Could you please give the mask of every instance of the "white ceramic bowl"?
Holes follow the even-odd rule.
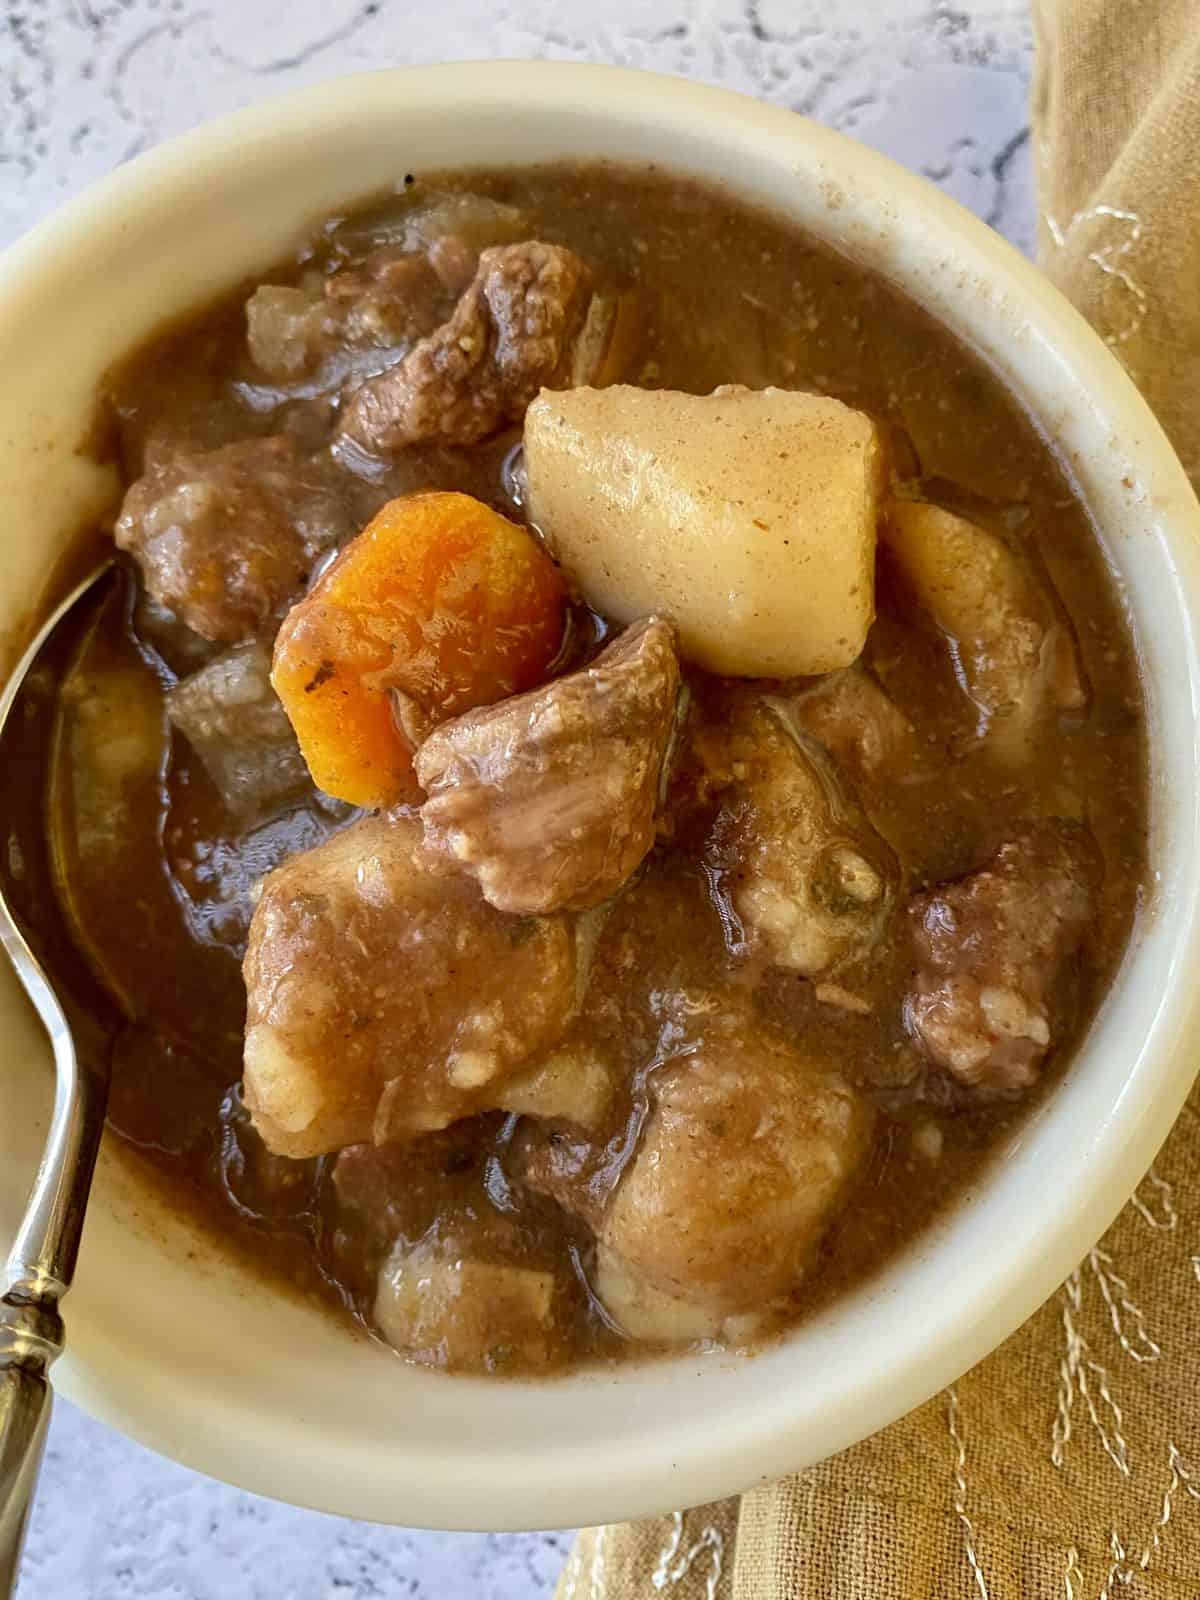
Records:
[[[854,142],[781,111],[714,89],[612,69],[540,64],[483,64],[388,72],[321,85],[227,118],[131,162],[43,225],[0,261],[0,634],[13,646],[41,601],[64,544],[112,486],[77,450],[103,369],[159,323],[285,255],[322,214],[413,169],[599,157],[657,162],[771,206],[899,284],[984,355],[1065,457],[1123,584],[1141,648],[1152,715],[1154,903],[1068,1079],[1028,1122],[971,1201],[883,1275],[754,1360],[686,1358],[539,1384],[448,1379],[408,1366],[319,1313],[265,1290],[139,1188],[112,1150],[105,1152],[92,1201],[78,1282],[66,1305],[70,1350],[56,1372],[61,1391],[135,1438],[190,1465],[265,1494],[360,1517],[413,1524],[498,1529],[590,1523],[700,1502],[812,1463],[896,1419],[989,1352],[1053,1291],[1130,1195],[1176,1116],[1191,1081],[1199,956],[1196,618],[1200,616],[1200,510],[1162,433],[1108,349],[1036,271],[1001,239],[929,185]],[[46,1122],[50,1059],[7,974],[0,997],[0,1245],[12,1234]]]

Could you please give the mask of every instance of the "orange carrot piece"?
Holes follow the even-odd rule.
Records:
[[[287,615],[276,639],[272,679],[317,786],[360,807],[382,807],[419,796],[411,762],[413,744],[397,719],[432,726],[475,706],[487,704],[540,683],[562,642],[566,588],[557,568],[526,530],[464,493],[438,492],[401,497],[386,504]]]

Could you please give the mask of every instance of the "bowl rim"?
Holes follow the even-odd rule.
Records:
[[[1200,508],[1165,436],[1112,352],[1028,260],[950,198],[888,158],[816,123],[726,89],[627,68],[558,62],[489,61],[392,68],[335,78],[267,99],[170,139],[86,189],[0,255],[0,321],[12,279],[35,274],[62,252],[78,253],[94,226],[194,162],[211,167],[234,148],[310,139],[394,86],[445,107],[534,104],[536,117],[562,117],[582,103],[601,116],[644,125],[648,142],[670,127],[735,132],[757,150],[765,167],[822,166],[862,192],[830,185],[829,206],[854,208],[864,192],[886,196],[896,218],[920,214],[925,254],[942,242],[958,267],[970,262],[980,307],[1019,306],[1025,327],[1091,411],[1079,426],[1128,443],[1134,496],[1159,531],[1162,565],[1179,603],[1182,628],[1200,615]],[[937,1393],[1014,1331],[1070,1273],[1132,1194],[1177,1117],[1193,1080],[1184,1049],[1200,1014],[1200,1000],[1175,979],[1200,957],[1200,806],[1195,738],[1186,752],[1176,725],[1172,760],[1192,777],[1187,793],[1173,795],[1172,846],[1161,862],[1171,893],[1160,895],[1148,923],[1173,930],[1163,992],[1120,1096],[1094,1136],[1078,1169],[1062,1179],[1059,1217],[1044,1222],[1040,1254],[1011,1256],[913,1336],[892,1368],[859,1378],[850,1407],[841,1393],[828,1405],[810,1397],[803,1425],[783,1395],[728,1424],[718,1436],[698,1425],[681,1426],[631,1478],[628,1460],[581,1449],[568,1468],[561,1457],[520,1465],[520,1491],[494,1499],[487,1526],[499,1529],[611,1520],[714,1499],[808,1464],[872,1433]],[[119,1407],[95,1382],[87,1360],[69,1346],[56,1374],[59,1390],[137,1439],[243,1488],[355,1515],[341,1488],[314,1498],[311,1482],[289,1471],[278,1444],[230,1443],[185,1411],[167,1425],[145,1413],[154,1406],[131,1387]],[[479,1527],[465,1507],[480,1503],[448,1469],[425,1496],[411,1494],[399,1511],[415,1510],[426,1526]],[[1184,651],[1191,708],[1200,704],[1200,655],[1190,632]],[[492,1491],[500,1452],[478,1479]],[[1125,958],[1136,966],[1143,946],[1138,941]]]

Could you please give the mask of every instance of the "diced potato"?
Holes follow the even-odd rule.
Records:
[[[469,879],[434,880],[412,861],[421,826],[412,817],[364,817],[314,849],[293,855],[265,879],[250,929],[244,972],[247,997],[243,1095],[257,1131],[272,1153],[296,1158],[322,1155],[358,1142],[407,1141],[492,1107],[506,1078],[547,1053],[562,1038],[577,1002],[572,926],[562,917],[509,918],[488,906]]]
[[[600,1296],[618,1316],[648,1329],[664,1310],[663,1296],[702,1307],[716,1320],[758,1311],[791,1294],[808,1271],[870,1148],[873,1107],[850,1083],[828,1067],[810,1045],[804,1053],[743,1013],[709,1011],[689,1053],[664,1063],[650,1075],[648,1110],[637,1145],[594,1231],[605,1269]]]
[[[603,1246],[598,1247],[593,1288],[605,1309],[630,1339],[662,1343],[689,1343],[718,1337],[725,1316],[719,1307],[686,1299],[659,1288],[631,1270],[620,1256]]]
[[[544,1120],[564,1120],[586,1129],[601,1126],[612,1099],[613,1084],[604,1063],[595,1053],[582,1046],[568,1044],[552,1052],[533,1067],[503,1084],[496,1103],[499,1109]]]
[[[1086,694],[1073,638],[1047,591],[1022,556],[996,535],[944,509],[921,502],[897,501],[890,507],[880,532],[918,603],[954,645],[955,668],[961,685],[978,710],[977,735],[991,735],[998,754],[1018,757],[1041,713],[1050,706],[1076,710],[1085,703]]]
[[[380,1269],[374,1311],[375,1323],[394,1349],[432,1365],[478,1371],[495,1371],[517,1360],[521,1365],[538,1364],[548,1358],[554,1322],[555,1279],[551,1273],[506,1263],[486,1263],[428,1242],[409,1249],[401,1241]]]
[[[527,412],[524,439],[531,516],[589,603],[622,623],[658,611],[677,623],[685,655],[707,669],[727,675],[789,677],[827,672],[857,659],[874,614],[874,549],[884,453],[879,431],[870,419],[833,399],[779,390],[720,389],[706,397],[614,386],[542,393]]]

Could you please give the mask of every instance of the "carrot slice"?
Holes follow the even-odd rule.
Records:
[[[468,495],[441,491],[403,497],[387,503],[287,615],[276,639],[272,679],[317,786],[332,795],[364,807],[381,807],[417,797],[419,792],[412,769],[412,751],[425,730],[471,707],[492,702],[540,683],[562,642],[566,588],[558,570],[527,531]]]

